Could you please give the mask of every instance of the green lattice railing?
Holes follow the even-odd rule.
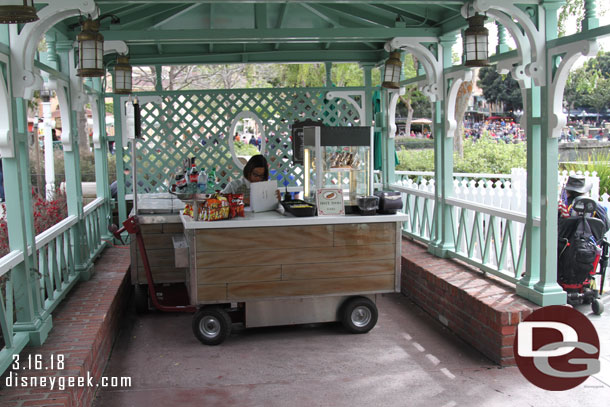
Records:
[[[290,127],[294,122],[307,119],[320,120],[326,125],[359,125],[361,120],[357,109],[344,99],[328,100],[324,97],[329,88],[313,89],[272,89],[208,90],[161,93],[163,102],[161,106],[150,103],[141,106],[143,140],[137,145],[138,192],[160,192],[166,190],[166,184],[172,174],[182,163],[185,158],[195,155],[198,166],[204,166],[209,170],[214,168],[218,177],[218,183],[221,187],[231,180],[241,176],[241,166],[237,158],[232,156],[230,145],[233,137],[229,134],[232,122],[241,111],[255,112],[262,124],[264,137],[261,153],[267,157],[273,174],[279,181],[288,180],[290,186],[300,186],[303,182],[302,166],[292,166],[292,143],[290,137]],[[124,149],[124,160],[126,167],[131,167],[131,149]],[[356,102],[361,103],[360,97],[354,96]],[[349,88],[356,91],[361,88]]]

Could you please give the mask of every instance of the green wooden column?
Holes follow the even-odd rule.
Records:
[[[548,84],[537,86],[533,84],[527,92],[527,138],[528,186],[526,237],[526,276],[517,283],[517,293],[542,306],[566,304],[566,294],[557,283],[557,210],[558,166],[558,140],[552,137],[548,113]],[[547,41],[557,37],[557,22],[556,13],[559,3],[545,3],[546,12],[542,13],[543,9],[539,7],[539,18],[544,18],[546,30],[544,34]],[[544,69],[554,69],[551,65]],[[547,57],[541,63],[546,64]],[[539,217],[539,226],[535,221]]]
[[[114,130],[115,152],[116,169],[117,179],[117,200],[119,215],[119,223],[122,224],[127,218],[127,208],[125,198],[125,192],[124,161],[124,150],[122,142],[123,137],[122,132],[121,109],[123,108],[120,104],[120,95],[113,95],[114,115]]]
[[[446,137],[445,123],[446,117],[445,100],[433,102],[434,142],[435,150],[434,154],[435,170],[435,219],[429,251],[439,257],[447,257],[449,250],[453,250],[454,246],[451,216],[451,206],[446,204],[445,200],[453,195],[453,138]],[[451,46],[456,42],[456,35],[448,35],[440,38],[439,56],[442,60],[442,68],[446,69],[452,66]],[[443,74],[443,82],[437,85],[445,89],[449,87]],[[443,91],[443,97],[447,96]]]
[[[112,221],[112,215],[111,198],[109,185],[113,180],[109,180],[108,169],[108,141],[105,129],[105,104],[101,84],[99,79],[94,79],[94,89],[98,92],[95,96],[98,101],[97,105],[100,121],[99,125],[100,143],[99,147],[94,147],[95,170],[96,180],[96,196],[103,198],[105,202],[102,210],[100,226],[103,239],[110,240],[112,237],[108,231],[108,226]]]
[[[14,141],[15,157],[2,157],[3,162],[4,180],[7,214],[7,222],[10,250],[21,250],[24,254],[24,261],[12,269],[10,277],[13,284],[16,320],[14,324],[14,331],[28,334],[30,345],[39,346],[45,341],[52,326],[52,320],[50,315],[43,315],[40,294],[40,289],[36,251],[32,250],[28,256],[28,247],[35,247],[35,234],[32,207],[32,201],[29,165],[29,150],[27,130],[27,101],[21,98],[12,99],[13,124],[17,124],[14,129]]]

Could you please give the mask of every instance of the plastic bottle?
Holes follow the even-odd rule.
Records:
[[[175,173],[175,179],[176,191],[178,192],[182,192],[186,189],[187,183],[186,179],[186,175],[182,170],[178,169],[177,169]]]
[[[215,192],[216,182],[216,176],[215,169],[211,169],[208,177],[207,184],[207,192],[209,193],[213,193]]]
[[[188,180],[189,184],[197,184],[198,182],[198,177],[199,173],[195,164],[193,163],[189,171],[188,176],[189,179]]]
[[[200,193],[206,193],[206,191],[208,183],[208,178],[207,174],[204,169],[203,166],[199,172],[199,173],[197,181],[197,187]]]

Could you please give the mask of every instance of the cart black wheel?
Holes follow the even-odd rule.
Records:
[[[594,299],[591,305],[593,313],[596,315],[600,315],[602,314],[604,310],[604,306],[603,302],[599,299]]]
[[[212,346],[221,344],[230,334],[232,322],[230,317],[226,311],[219,307],[205,307],[201,309],[194,315],[192,323],[192,328],[195,335],[203,344]]]
[[[369,332],[376,324],[378,319],[378,313],[376,305],[369,299],[365,297],[354,297],[345,301],[340,312],[340,318],[343,325],[350,333],[360,334]]]
[[[138,314],[147,313],[149,310],[148,286],[146,285],[134,284],[134,295],[135,309]]]

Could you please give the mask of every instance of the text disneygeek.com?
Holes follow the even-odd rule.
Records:
[[[82,387],[123,388],[131,387],[131,377],[120,377],[112,376],[110,377],[102,376],[98,382],[94,383],[93,378],[89,372],[84,376],[22,376],[12,371],[5,377],[4,384],[6,388],[19,387],[35,387],[63,390],[67,388]]]

